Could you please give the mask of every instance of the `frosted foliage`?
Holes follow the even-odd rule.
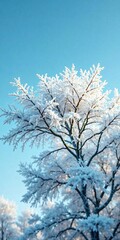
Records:
[[[18,222],[17,225],[19,226],[20,232],[19,240],[24,239],[25,232],[27,232],[28,235],[28,231],[30,234],[30,231],[28,229],[34,226],[34,215],[32,210],[28,209],[23,212],[21,214],[18,218]],[[37,240],[41,239],[41,233],[39,233],[34,236],[28,236],[30,237],[26,239],[33,240]]]
[[[32,215],[32,211],[28,210],[25,210],[27,211],[22,212],[20,216],[18,218],[18,225],[21,231],[22,234],[29,225],[29,219],[30,219]]]
[[[1,221],[3,218],[3,220],[7,220],[9,221],[13,220],[16,213],[16,210],[15,205],[2,197],[0,197],[0,217]]]
[[[15,224],[16,216],[16,209],[15,205],[11,202],[10,202],[2,197],[0,197],[0,239],[3,240],[17,240],[19,236],[19,229],[16,223]]]
[[[118,240],[120,237],[119,207],[118,203],[120,186],[119,170],[120,164],[120,96],[119,91],[115,89],[111,99],[110,94],[111,91],[105,90],[106,81],[102,81],[101,71],[102,69],[98,63],[97,67],[93,66],[89,71],[83,71],[77,72],[73,64],[72,69],[65,68],[64,72],[58,76],[52,77],[37,74],[39,81],[37,91],[27,85],[22,85],[20,79],[15,79],[13,86],[17,88],[16,92],[12,94],[20,104],[20,108],[11,107],[7,110],[3,110],[2,114],[5,118],[5,123],[9,124],[14,122],[14,128],[10,130],[7,136],[3,136],[2,140],[11,144],[16,148],[18,144],[22,144],[23,149],[28,141],[31,147],[35,145],[40,148],[40,153],[38,157],[34,157],[32,164],[20,164],[20,173],[24,177],[24,181],[26,188],[26,193],[23,197],[23,202],[29,202],[35,206],[37,205],[42,208],[42,212],[41,216],[34,216],[32,225],[29,226],[25,232],[23,239],[28,239],[36,237],[40,233],[40,239],[46,240],[51,239],[80,240]],[[51,205],[47,203],[50,201],[55,204]]]

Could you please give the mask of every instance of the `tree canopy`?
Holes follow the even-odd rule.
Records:
[[[71,69],[65,68],[64,72],[58,76],[52,77],[37,74],[39,81],[37,91],[27,85],[22,85],[20,79],[16,79],[12,84],[17,88],[16,92],[12,94],[20,104],[20,108],[15,107],[11,107],[7,110],[3,110],[3,114],[5,118],[5,123],[15,122],[15,126],[2,140],[11,144],[16,148],[19,143],[22,143],[23,149],[27,142],[30,142],[30,147],[37,145],[40,149],[40,155],[34,158],[32,164],[21,164],[19,173],[23,175],[27,193],[23,197],[23,201],[29,202],[33,205],[41,205],[43,202],[42,212],[42,216],[34,216],[33,220],[34,224],[24,235],[22,239],[29,239],[29,237],[41,233],[41,239],[45,240],[50,239],[64,239],[69,240],[73,239],[98,240],[118,240],[120,233],[119,210],[118,193],[120,189],[119,169],[120,165],[120,95],[117,89],[114,90],[114,96],[110,98],[110,91],[105,90],[106,81],[102,81],[100,73],[102,69],[99,64],[97,67],[93,66],[88,72],[82,70],[78,73],[73,65]],[[53,204],[47,204],[50,200]]]

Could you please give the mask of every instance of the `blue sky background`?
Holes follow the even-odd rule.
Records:
[[[112,89],[116,87],[120,89],[120,0],[114,0],[64,0],[0,0],[0,106],[5,108],[9,104],[14,104],[14,99],[7,95],[14,90],[9,82],[13,81],[13,78],[20,76],[23,82],[33,86],[37,85],[38,81],[36,74],[37,73],[43,74],[47,72],[51,76],[61,72],[64,68],[64,66],[71,67],[72,63],[75,63],[77,69],[82,68],[87,69],[94,64],[101,63],[105,68],[103,72],[103,79],[108,80],[108,88]],[[17,172],[18,166],[20,161],[28,161],[38,150],[35,149],[31,150],[27,147],[25,151],[22,154],[20,147],[14,152],[13,151],[12,146],[4,145],[0,141],[0,195],[4,195],[4,197],[16,202],[20,211],[26,206],[20,202],[22,196],[25,192],[24,184],[22,183],[22,179]],[[9,127],[3,126],[3,119],[0,119],[0,135],[1,135],[8,131]]]

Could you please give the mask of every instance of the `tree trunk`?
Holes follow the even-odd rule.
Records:
[[[1,223],[1,240],[4,240],[4,233],[3,220]]]
[[[91,231],[91,240],[100,240],[99,236],[99,232],[97,231]]]

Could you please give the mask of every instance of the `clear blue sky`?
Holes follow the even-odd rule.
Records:
[[[24,83],[26,82],[33,86],[38,84],[36,74],[37,73],[43,74],[47,72],[50,76],[63,71],[65,65],[66,66],[71,67],[72,63],[76,64],[77,69],[82,68],[87,69],[93,64],[102,63],[100,64],[106,68],[103,72],[103,78],[108,81],[108,88],[112,88],[116,87],[120,89],[120,0],[83,0],[0,0],[0,91],[0,106],[5,107],[9,104],[13,104],[13,98],[7,95],[14,90],[10,85],[9,82],[13,81],[13,78],[20,76]],[[25,192],[24,186],[18,173],[16,172],[20,161],[25,161],[29,160],[31,156],[35,154],[36,150],[30,150],[28,147],[22,154],[20,147],[14,152],[13,151],[12,146],[4,145],[0,142],[0,194],[7,198],[16,202],[20,210],[25,207],[20,202],[22,196]],[[3,120],[0,120],[0,136],[8,130],[8,127],[3,126]]]

